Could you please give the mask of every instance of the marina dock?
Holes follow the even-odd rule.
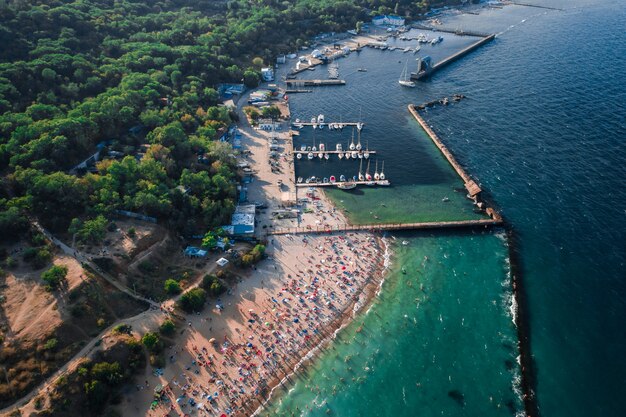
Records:
[[[365,123],[361,122],[326,122],[321,124],[321,125],[326,126],[330,124],[337,125],[341,124],[345,127],[355,127],[359,125],[360,124],[365,125]],[[315,126],[319,127],[320,123],[304,122],[292,122],[292,125],[300,126],[305,127]]]
[[[294,149],[293,152],[296,153],[300,153],[305,154],[309,152],[311,152],[317,155],[318,154],[333,154],[357,152],[357,155],[360,151],[361,155],[365,150],[358,151],[354,151],[346,150],[348,151],[327,150],[323,151],[317,150],[318,151],[306,150],[302,150]],[[366,151],[371,155],[371,154],[375,154],[378,152],[371,150]],[[350,158],[356,160],[358,159],[356,158]],[[360,159],[362,158],[357,158]]]
[[[495,38],[495,33],[485,37],[456,53],[435,64],[431,67],[421,71],[417,73],[411,73],[411,80],[421,80],[427,78],[442,68],[451,63],[473,51],[483,45],[494,40]]]
[[[482,219],[480,220],[450,221],[434,222],[400,223],[391,223],[354,225],[350,224],[328,227],[319,226],[313,227],[276,228],[267,232],[270,235],[301,234],[324,233],[355,231],[367,231],[371,232],[384,231],[413,230],[453,229],[470,228],[481,228],[503,226],[503,219]]]
[[[316,86],[334,86],[345,85],[347,81],[338,79],[324,79],[302,80],[291,80],[287,79],[286,83],[288,87],[293,87]]]
[[[337,182],[333,183],[329,182],[321,182],[319,183],[297,183],[295,187],[335,187],[343,182]],[[373,187],[382,185],[376,184],[376,179],[371,181],[350,181],[357,185],[368,185]],[[389,186],[390,184],[387,180],[387,184],[381,186]]]

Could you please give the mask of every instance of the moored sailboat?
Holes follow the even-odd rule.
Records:
[[[405,64],[404,68],[400,76],[399,83],[401,86],[406,87],[412,88],[416,86],[415,82],[414,82],[409,79],[408,70],[408,59]]]

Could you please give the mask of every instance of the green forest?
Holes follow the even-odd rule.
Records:
[[[54,232],[65,232],[73,225],[110,215],[119,208],[151,216],[182,234],[197,234],[228,221],[235,204],[236,184],[235,162],[229,145],[216,140],[216,132],[236,121],[236,116],[218,104],[217,83],[246,81],[252,87],[258,82],[259,63],[271,64],[277,54],[296,50],[317,33],[350,29],[373,14],[394,12],[411,18],[428,9],[429,1],[345,0],[246,1],[184,0],[145,1],[123,0],[45,0],[32,2],[0,0],[0,123],[0,236],[5,239],[18,238],[28,227],[27,216],[34,216]],[[71,169],[97,151],[112,157],[98,163],[94,172]]]

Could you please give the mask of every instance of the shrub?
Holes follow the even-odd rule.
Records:
[[[17,260],[14,258],[10,256],[7,256],[5,260],[5,266],[8,268],[12,268],[16,266],[17,264]]]
[[[43,247],[45,248],[38,249],[34,258],[32,262],[33,266],[38,269],[42,268],[48,264],[52,261],[52,254],[47,247]]]
[[[194,288],[183,295],[179,301],[179,304],[182,309],[187,312],[194,312],[202,310],[203,307],[206,300],[206,292],[201,288]]]
[[[106,322],[104,318],[99,318],[97,321],[97,325],[99,328],[103,328],[106,324]]]
[[[49,269],[41,274],[41,277],[44,282],[46,282],[48,288],[53,289],[58,288],[65,279],[67,274],[68,270],[67,266],[63,265],[54,265]]]
[[[251,251],[241,257],[241,264],[244,266],[250,266],[260,261],[264,258],[265,254],[265,246],[261,244],[257,244]]]
[[[163,335],[170,335],[174,334],[175,330],[175,325],[173,321],[169,319],[167,319],[160,325],[159,330]]]
[[[113,332],[115,333],[124,334],[130,334],[132,330],[132,326],[127,324],[119,324],[113,328]]]
[[[164,286],[165,292],[171,295],[178,294],[181,292],[181,288],[179,282],[173,279],[166,279]]]
[[[128,228],[127,235],[132,239],[136,237],[136,231],[134,227]]]
[[[43,347],[44,350],[53,350],[57,347],[58,343],[58,341],[56,338],[52,338],[48,340],[47,340]]]

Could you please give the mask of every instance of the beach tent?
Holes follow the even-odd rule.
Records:
[[[222,267],[229,263],[229,261],[228,260],[224,258],[220,258],[216,263],[221,267]]]

